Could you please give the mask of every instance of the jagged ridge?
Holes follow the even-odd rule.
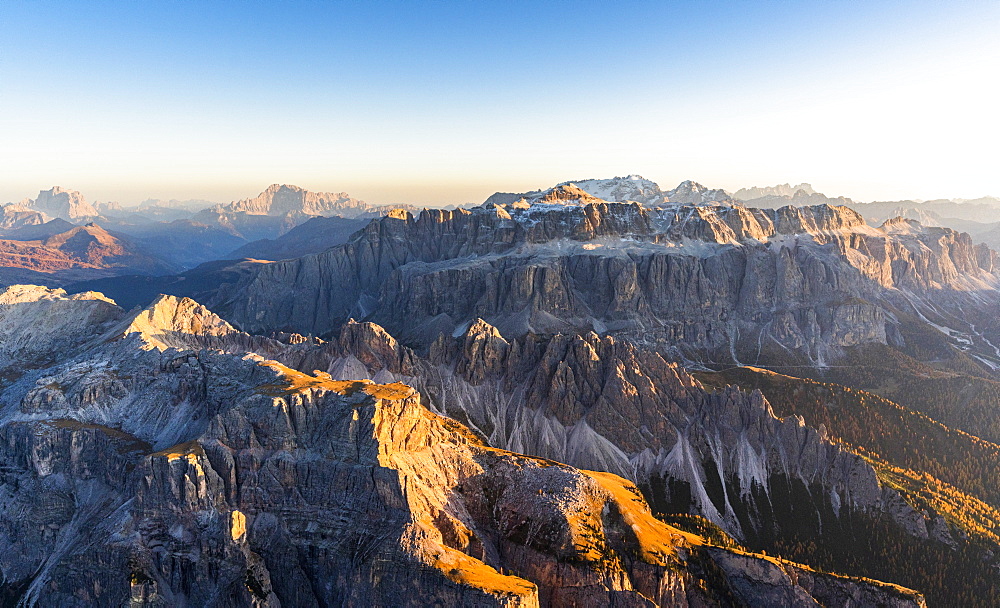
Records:
[[[744,602],[810,606],[838,602],[876,601],[895,606],[923,606],[922,597],[902,588],[823,575],[797,565],[721,548],[655,520],[634,488],[622,479],[488,448],[458,424],[429,412],[408,386],[335,381],[326,374],[306,375],[257,356],[225,353],[240,337],[194,302],[162,297],[153,308],[120,316],[129,332],[115,330],[72,349],[76,357],[17,381],[3,392],[0,491],[9,493],[0,517],[9,531],[0,562],[6,580],[18,582],[27,603],[138,603],[245,605],[378,602],[391,605],[464,604],[518,606],[600,604],[635,605],[703,605],[727,594]],[[98,297],[70,300],[58,292],[22,290],[7,299],[25,305],[64,302],[89,308]],[[163,331],[182,333],[219,348],[199,351],[148,347]]]

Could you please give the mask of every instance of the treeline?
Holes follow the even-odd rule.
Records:
[[[883,345],[870,345],[849,350],[844,358],[837,361],[837,366],[809,373],[814,377],[873,392],[892,400],[914,411],[922,413],[954,429],[959,429],[991,441],[1000,442],[1000,382],[979,375],[957,371],[969,366],[960,364],[968,358],[959,353],[947,359],[926,365]]]
[[[775,511],[757,516],[740,516],[741,521],[775,521],[771,532],[766,526],[751,533],[743,542],[750,550],[767,552],[829,572],[873,578],[913,588],[926,594],[930,606],[1000,606],[1000,567],[996,558],[1000,530],[1000,446],[949,427],[878,395],[833,383],[787,376],[754,368],[737,368],[719,372],[695,374],[705,385],[716,386],[735,384],[746,390],[761,389],[777,416],[801,415],[812,428],[826,427],[829,437],[866,458],[875,468],[882,483],[899,490],[912,505],[926,513],[941,514],[951,526],[954,546],[936,540],[915,538],[893,522],[858,513],[836,516],[822,499],[822,489],[807,490],[794,481],[775,493],[783,485],[773,483],[769,497],[755,496],[753,503],[770,505]]]
[[[738,543],[705,519],[677,513],[680,502],[691,497],[683,482],[667,479],[654,479],[642,489],[657,516],[671,524],[710,539],[716,544],[779,557],[809,566],[821,572],[880,580],[920,591],[926,595],[930,606],[957,606],[980,608],[1000,606],[1000,558],[996,554],[997,545],[984,536],[954,534],[950,544],[909,534],[889,514],[855,511],[844,506],[836,508],[820,484],[806,485],[801,479],[775,474],[768,479],[767,489],[755,483],[748,494],[741,493],[738,478],[723,480],[742,534]],[[908,483],[912,480],[905,475],[902,481]],[[681,511],[691,510],[689,502]]]
[[[717,386],[733,384],[748,390],[759,389],[766,397],[777,416],[801,415],[810,426],[818,428],[823,424],[831,438],[848,444],[875,460],[882,460],[893,466],[927,474],[1000,509],[1000,446],[960,431],[949,428],[926,415],[915,412],[881,396],[831,383],[787,376],[754,368],[737,368],[721,372],[695,374],[704,384]]]
[[[821,537],[805,536],[785,536],[764,544],[763,549],[791,560],[806,563],[821,570],[852,576],[861,576],[898,584],[924,593],[930,606],[960,606],[970,608],[1000,607],[1000,573],[994,560],[984,559],[987,549],[974,543],[962,542],[954,549],[943,543],[913,537],[891,523],[855,515],[846,526],[826,531]]]

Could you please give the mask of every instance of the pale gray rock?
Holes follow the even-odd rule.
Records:
[[[0,206],[0,230],[14,230],[21,228],[32,226],[36,226],[46,223],[50,218],[46,214],[31,208],[29,199],[28,204],[22,203],[12,203]]]
[[[838,593],[923,607],[919,593],[819,574],[807,589],[792,576],[800,567],[781,564],[778,575],[763,557],[714,548],[653,518],[634,486],[619,478],[487,447],[463,426],[427,410],[415,390],[405,385],[336,380],[323,372],[307,375],[238,348],[249,341],[287,356],[331,352],[334,344],[299,338],[282,342],[246,336],[191,300],[163,297],[150,308],[110,319],[99,336],[65,346],[64,361],[16,380],[0,394],[0,565],[7,600],[42,606],[413,606],[436,605],[503,606],[707,606],[724,585],[754,604],[779,596],[793,606],[826,605]],[[417,365],[385,332],[367,324],[347,331],[335,348],[357,348],[360,359],[404,367]],[[41,309],[33,315],[22,310],[8,319],[46,319],[55,302],[90,310],[99,297],[70,299],[56,292],[22,289],[7,298]],[[480,359],[479,372],[494,375],[502,336],[481,322],[472,330],[479,342],[455,346]],[[703,580],[693,562],[718,564],[727,581]]]
[[[669,202],[695,205],[707,203],[717,203],[728,204],[734,202],[734,199],[722,189],[711,189],[691,180],[687,180],[682,182],[674,189],[667,191],[666,198]]]
[[[776,525],[761,518],[746,520],[737,514],[762,508],[758,501],[781,500],[771,494],[772,483],[800,482],[806,487],[822,487],[814,508],[821,510],[830,499],[837,509],[886,514],[909,534],[926,539],[933,515],[918,512],[890,488],[882,486],[866,461],[834,444],[798,419],[778,420],[759,391],[749,394],[732,387],[715,393],[706,390],[680,367],[625,341],[595,335],[545,337],[530,335],[512,341],[480,319],[460,338],[439,337],[426,359],[418,356],[372,323],[348,323],[335,342],[270,350],[270,355],[298,369],[320,369],[335,378],[369,378],[380,382],[403,381],[418,389],[436,410],[467,424],[491,445],[567,463],[585,469],[609,471],[648,487],[663,478],[686,485],[694,512],[707,517],[736,537]],[[732,493],[713,497],[713,477],[727,481]]]
[[[873,343],[900,345],[898,312],[936,319],[930,334],[940,333],[943,343],[956,339],[941,327],[960,328],[976,351],[990,357],[995,336],[977,338],[969,319],[989,317],[997,283],[995,252],[974,245],[968,236],[947,229],[889,223],[876,229],[850,208],[822,205],[801,208],[757,209],[715,203],[648,208],[636,203],[606,203],[569,184],[538,195],[539,200],[450,211],[428,209],[415,216],[403,209],[373,222],[346,244],[315,255],[259,266],[233,289],[208,297],[208,304],[240,328],[253,332],[286,331],[330,337],[349,317],[371,319],[408,343],[426,346],[440,333],[457,333],[480,317],[511,338],[530,333],[584,332],[590,330],[617,335],[690,360],[737,363],[756,360],[763,349],[786,350],[820,367],[837,358],[844,348]],[[943,319],[941,310],[963,310],[962,314]]]
[[[84,197],[79,191],[69,190],[55,185],[52,189],[40,191],[36,199],[28,202],[28,206],[50,217],[73,221],[85,218],[92,218],[100,215],[99,211],[91,204]]]
[[[350,217],[370,211],[372,207],[363,201],[351,197],[345,192],[338,193],[314,192],[292,185],[273,184],[256,197],[245,199],[213,207],[218,211],[230,213],[245,213],[253,215],[263,215],[282,216],[290,214],[321,215],[338,215]]]
[[[817,194],[811,184],[803,183],[793,186],[787,183],[774,186],[742,188],[736,191],[732,195],[734,199],[741,201],[747,201],[768,196],[793,196],[800,191],[807,195]]]
[[[617,177],[610,179],[590,179],[567,182],[559,185],[573,185],[600,199],[611,202],[637,202],[647,205],[657,205],[667,201],[667,196],[656,183],[637,175],[632,175],[625,177]]]

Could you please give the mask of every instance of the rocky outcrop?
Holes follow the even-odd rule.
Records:
[[[787,206],[808,206],[826,204],[834,206],[854,206],[854,201],[845,197],[830,197],[814,191],[811,185],[803,183],[796,186],[791,186],[787,184],[764,188],[756,187],[738,190],[732,197],[749,207],[775,209]]]
[[[706,606],[734,597],[757,606],[777,599],[789,606],[848,605],[852,597],[892,606],[924,606],[918,593],[882,584],[814,573],[806,567],[720,546],[656,520],[633,484],[611,474],[583,471],[548,460],[518,455],[487,446],[460,424],[429,411],[409,386],[334,379],[326,373],[304,374],[254,354],[230,352],[236,333],[194,302],[164,298],[149,310],[122,316],[117,325],[87,342],[66,346],[61,363],[25,376],[0,392],[0,562],[5,600],[30,605],[95,606],[464,605],[493,606]],[[366,325],[348,331],[336,348],[370,346],[360,357],[406,367],[415,365],[385,333]],[[495,375],[494,347],[501,336],[480,323],[471,342],[459,346],[478,356],[480,374]],[[89,309],[98,298],[69,300],[58,293],[23,289],[6,297],[47,311],[55,301]],[[187,335],[189,343],[219,346],[197,351],[162,342],[167,330]],[[290,352],[333,348],[329,343],[288,339]]]
[[[139,334],[150,347],[164,350],[171,348],[196,350],[200,346],[210,345],[227,336],[236,332],[231,325],[201,305],[189,298],[162,295],[149,306],[132,317],[122,335]]]
[[[733,388],[718,392],[708,391],[683,370],[659,356],[612,337],[559,335],[550,337],[532,336],[508,341],[493,327],[479,319],[459,339],[440,337],[426,359],[418,356],[372,323],[348,323],[336,342],[272,349],[269,354],[299,369],[322,369],[335,378],[370,378],[380,382],[403,381],[419,389],[435,410],[462,421],[493,446],[564,462],[581,468],[608,471],[626,477],[649,489],[667,479],[669,484],[656,492],[658,501],[705,516],[737,537],[779,532],[782,524],[763,517],[762,505],[778,499],[790,479],[822,490],[811,508],[880,513],[893,519],[905,533],[928,539],[935,514],[921,514],[879,482],[871,465],[827,440],[824,432],[806,427],[800,419],[778,420],[760,393],[745,393]]]
[[[631,175],[626,177],[617,177],[610,179],[590,179],[567,182],[559,185],[572,185],[585,191],[596,198],[611,202],[636,202],[646,205],[657,205],[667,201],[667,197],[657,184],[638,175]]]
[[[784,196],[791,197],[800,192],[806,195],[817,194],[810,184],[804,182],[794,186],[787,183],[773,186],[761,187],[754,186],[749,188],[742,188],[736,191],[732,194],[733,198],[740,201],[747,201],[764,197],[773,196]]]
[[[86,201],[85,197],[79,191],[69,190],[57,186],[47,190],[40,191],[38,197],[32,201],[26,201],[31,208],[54,218],[59,218],[70,221],[79,219],[96,217],[101,215],[93,205]]]
[[[836,358],[844,347],[899,340],[896,311],[918,308],[925,317],[933,314],[933,302],[948,302],[952,308],[983,308],[978,292],[995,292],[994,256],[953,230],[922,228],[904,233],[892,227],[870,228],[854,210],[826,205],[802,208],[752,209],[736,205],[701,204],[647,208],[639,204],[594,202],[566,186],[538,196],[571,197],[559,203],[517,203],[451,211],[427,210],[416,216],[402,210],[373,222],[348,243],[319,254],[262,266],[233,291],[209,299],[209,305],[242,328],[254,332],[280,330],[329,336],[348,318],[370,318],[409,343],[427,346],[439,333],[452,334],[481,317],[510,337],[533,333],[598,331],[646,343],[695,361],[754,361],[765,348],[791,352],[819,365]]]
[[[313,192],[293,185],[273,184],[256,197],[236,201],[223,205],[218,205],[213,209],[226,213],[245,213],[253,215],[262,215],[283,216],[289,214],[322,215],[340,215],[344,217],[353,217],[370,211],[372,207],[363,201],[351,197],[346,193]]]
[[[666,193],[667,198],[670,202],[695,205],[707,203],[718,203],[729,204],[734,202],[733,198],[722,189],[711,189],[691,180],[686,180],[673,189]]]
[[[11,204],[0,206],[0,230],[12,230],[29,226],[35,226],[43,224],[48,221],[48,217],[43,213],[32,209],[28,206],[24,204]]]
[[[0,388],[19,377],[27,370],[52,365],[60,358],[74,352],[123,316],[123,311],[112,301],[97,293],[91,292],[69,295],[63,290],[27,285],[16,285],[0,290],[0,327],[4,328],[0,342]]]

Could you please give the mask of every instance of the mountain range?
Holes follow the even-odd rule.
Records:
[[[451,605],[703,605],[736,600],[758,604],[923,606],[922,596],[899,586],[822,573],[801,565],[746,551],[707,521],[686,518],[676,526],[655,517],[635,485],[615,474],[581,470],[543,458],[518,455],[489,445],[475,433],[430,409],[416,390],[402,383],[335,379],[332,373],[297,371],[288,364],[343,366],[343,348],[392,348],[392,339],[374,325],[350,326],[337,346],[291,337],[281,342],[243,334],[193,301],[164,296],[145,309],[127,313],[102,296],[19,286],[0,293],[0,312],[9,331],[0,351],[0,369],[6,378],[3,451],[9,496],[2,514],[6,527],[4,569],[6,598],[41,604],[132,603],[205,604],[227,596],[226,605],[302,605],[339,603],[405,605],[438,601]],[[773,431],[795,422],[779,423],[756,397],[744,402]],[[671,390],[698,394],[698,384],[681,373]],[[470,333],[464,344],[498,335],[484,325]],[[734,394],[711,397],[699,407],[727,407]],[[63,355],[54,366],[44,364],[56,347]],[[29,361],[39,367],[23,374]]]
[[[117,203],[89,203],[80,192],[59,187],[41,191],[35,199],[29,198],[0,207],[0,238],[26,240],[12,232],[30,226],[49,225],[43,232],[53,236],[55,227],[70,229],[73,225],[94,224],[115,235],[118,239],[142,250],[145,255],[159,258],[162,267],[154,269],[160,274],[176,268],[189,269],[205,262],[243,257],[297,256],[338,244],[369,220],[387,211],[388,207],[371,205],[342,193],[311,192],[295,186],[273,184],[256,197],[217,205],[201,200],[177,201],[146,200],[134,207],[123,207]],[[312,224],[281,242],[273,242],[301,224],[320,218],[326,221]],[[53,275],[47,280],[44,276],[34,279],[48,285],[61,285],[65,282]],[[139,264],[131,268],[134,273],[149,274],[150,266]]]
[[[773,187],[740,189],[732,196],[748,207],[776,208],[788,205],[800,206],[825,203],[846,206],[857,211],[870,223],[877,225],[887,220],[899,217],[916,220],[925,226],[941,226],[968,233],[976,243],[983,243],[995,250],[1000,248],[1000,198],[987,196],[976,199],[940,199],[921,201],[910,200],[892,201],[857,202],[845,197],[829,197],[814,190],[810,184],[803,183],[796,186],[785,184]]]
[[[830,199],[804,184],[726,192],[686,181],[670,191],[636,176],[563,182],[541,191],[493,194],[483,205],[454,209],[374,209],[349,197],[274,185],[260,196],[203,211],[188,221],[245,238],[273,222],[294,227],[240,247],[238,259],[217,259],[181,272],[98,276],[59,288],[15,284],[0,290],[0,494],[0,599],[30,605],[130,605],[825,606],[995,606],[1000,594],[1000,256],[969,234],[902,215],[877,219],[850,199]],[[110,263],[61,231],[43,238],[45,222],[9,228],[72,257]],[[102,243],[91,225],[70,228]]]

